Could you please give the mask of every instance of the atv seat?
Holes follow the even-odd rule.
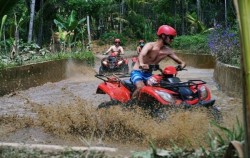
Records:
[[[177,77],[170,77],[172,78],[167,78],[167,81],[170,83],[177,83],[181,82],[179,78]]]
[[[126,80],[122,80],[121,83],[132,92],[135,90],[135,86],[131,81],[130,79],[124,79]]]

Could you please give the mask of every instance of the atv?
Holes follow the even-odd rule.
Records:
[[[206,85],[206,82],[202,80],[189,80],[183,83],[177,76],[177,71],[187,70],[182,68],[178,65],[177,67],[171,66],[166,66],[163,70],[157,65],[149,65],[149,70],[145,71],[158,71],[161,73],[152,75],[141,89],[138,97],[136,100],[136,104],[146,109],[150,109],[154,113],[163,109],[167,109],[175,107],[182,107],[186,108],[195,107],[204,107],[208,108],[216,119],[221,119],[221,115],[219,110],[214,104],[215,100],[211,98],[211,93],[209,89]],[[130,78],[124,79],[115,75],[111,76],[100,75],[96,75],[96,77],[104,81],[104,82],[98,85],[96,93],[101,94],[105,94],[110,95],[111,101],[105,102],[99,105],[98,108],[104,108],[119,104],[124,105],[131,103],[131,98],[132,94],[135,89],[135,85],[131,82]]]
[[[116,52],[112,52],[109,56],[102,59],[101,62],[101,66],[99,68],[99,74],[102,75],[104,74],[117,72],[118,73],[128,74],[129,72],[128,60],[120,56],[120,54],[116,55],[117,54]]]

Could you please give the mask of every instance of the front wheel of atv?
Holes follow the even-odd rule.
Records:
[[[118,105],[120,102],[116,100],[110,100],[112,101],[107,101],[100,104],[99,104],[97,109],[109,108],[113,106]]]
[[[124,74],[128,74],[129,72],[129,66],[127,64],[123,66],[122,71]]]
[[[99,71],[99,75],[103,75],[104,74],[104,70],[103,66],[100,66]]]
[[[208,108],[209,112],[211,117],[217,122],[219,123],[223,121],[223,119],[222,112],[217,108],[219,107],[213,106],[209,107]]]

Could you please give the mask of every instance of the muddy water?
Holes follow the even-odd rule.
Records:
[[[33,143],[67,145],[70,146],[76,145],[85,146],[92,145],[114,147],[119,149],[116,155],[128,156],[133,151],[145,150],[148,149],[148,144],[151,140],[158,148],[170,148],[174,144],[181,147],[192,148],[200,147],[200,145],[207,146],[206,140],[208,131],[215,128],[209,124],[211,120],[203,110],[173,112],[166,121],[159,122],[153,119],[140,109],[127,110],[117,106],[107,110],[96,110],[97,105],[110,99],[107,95],[95,94],[96,87],[101,81],[94,77],[99,67],[99,60],[94,68],[82,66],[77,66],[70,62],[68,63],[67,72],[68,79],[54,83],[49,83],[23,91],[18,91],[0,98],[0,141],[11,142]],[[242,104],[241,99],[231,98],[225,95],[219,91],[216,84],[213,80],[213,69],[199,69],[191,67],[187,67],[188,71],[183,71],[179,73],[179,77],[184,81],[190,79],[201,79],[206,81],[209,88],[211,89],[213,96],[216,100],[216,104],[220,107],[224,117],[224,121],[222,125],[228,127],[235,125],[236,115],[241,120],[242,116],[241,109]],[[166,62],[161,65],[171,64],[171,62]]]

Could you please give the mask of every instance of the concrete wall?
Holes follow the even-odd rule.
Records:
[[[220,90],[224,92],[228,95],[234,97],[241,97],[243,93],[242,88],[242,72],[240,68],[225,64],[222,63],[217,61],[214,70],[214,79],[218,85]]]
[[[7,94],[8,94],[17,90],[24,90],[26,89],[44,84],[48,82],[55,82],[60,81],[66,78],[67,65],[69,61],[74,63],[77,64],[83,64],[87,65],[87,63],[83,61],[75,60],[59,60],[55,61],[51,61],[33,64],[12,68],[4,69],[0,70],[0,96]]]
[[[190,66],[200,68],[214,68],[216,63],[214,57],[213,57],[210,55],[201,55],[181,53],[176,53],[178,57],[179,57],[184,61],[185,61],[188,66]]]
[[[199,55],[191,54],[177,53],[178,56],[187,63],[188,66],[191,66],[199,68],[213,68],[214,70],[214,74],[213,76],[215,81],[218,85],[218,88],[229,96],[236,97],[241,97],[243,93],[242,90],[242,79],[241,70],[240,68],[225,64],[215,60],[211,55]]]

